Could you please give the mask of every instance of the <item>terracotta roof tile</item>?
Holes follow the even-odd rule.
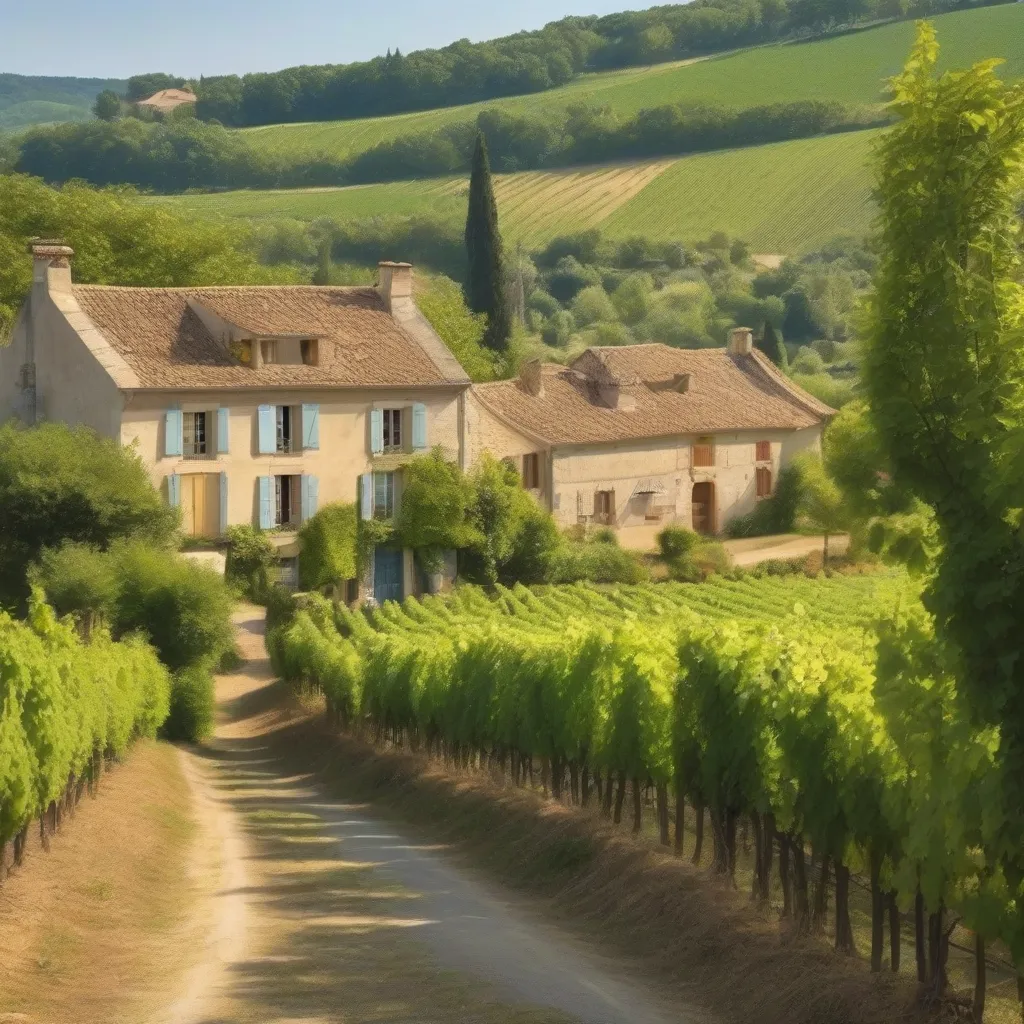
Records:
[[[835,412],[790,382],[758,351],[749,356],[732,356],[724,349],[678,349],[658,343],[586,350],[569,368],[549,363],[542,368],[543,394],[532,396],[517,379],[477,385],[474,390],[484,405],[511,425],[552,444],[599,443],[688,434],[699,434],[751,429],[796,429],[813,426]],[[598,402],[598,388],[617,382],[636,400],[634,409],[612,409]],[[690,374],[689,389],[681,394],[674,385],[680,374]]]
[[[395,387],[468,383],[467,377],[446,376],[415,339],[394,320],[375,289],[307,286],[247,286],[196,288],[148,288],[75,285],[73,291],[80,306],[138,377],[142,388]],[[240,364],[212,334],[189,304],[189,300],[253,335],[298,335],[318,338],[319,365],[273,364],[256,369]]]

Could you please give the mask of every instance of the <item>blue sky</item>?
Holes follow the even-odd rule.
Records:
[[[0,72],[91,77],[123,77],[147,71],[164,71],[185,76],[267,70],[303,64],[340,63],[369,58],[397,46],[403,51],[440,46],[460,38],[480,40],[538,27],[569,14],[600,14],[649,6],[655,0],[519,0],[513,3],[497,3],[492,0],[263,0],[49,0],[45,3],[0,0]]]

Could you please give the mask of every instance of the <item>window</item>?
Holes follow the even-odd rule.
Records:
[[[288,453],[294,450],[295,423],[296,419],[293,408],[289,406],[276,406],[276,451],[280,453]]]
[[[297,526],[301,519],[301,475],[279,475],[274,477],[275,487],[275,514],[274,525],[278,527],[288,527]]]
[[[522,480],[524,488],[528,490],[540,489],[541,485],[540,478],[540,462],[538,453],[530,453],[523,456]]]
[[[699,437],[693,446],[692,453],[692,463],[693,467],[710,467],[714,465],[714,445],[713,438],[709,437]]]
[[[373,514],[375,519],[389,519],[393,517],[395,510],[395,472],[374,472],[373,477],[374,495]]]
[[[769,462],[771,459],[771,443],[768,441],[758,441],[755,445],[755,462]]]
[[[260,342],[261,350],[261,364],[268,365],[276,363],[276,342],[272,340],[264,340]]]
[[[318,343],[317,339],[302,339],[300,345],[302,362],[306,365],[318,365]]]
[[[616,511],[614,490],[601,490],[594,493],[594,522],[603,525],[613,525],[615,521]]]
[[[756,487],[756,497],[762,498],[771,496],[772,490],[772,473],[770,468],[764,467],[757,467],[755,471]]]
[[[207,412],[189,412],[182,415],[182,455],[187,459],[205,458],[211,453],[211,447],[208,442],[207,425],[208,421]]]
[[[383,409],[383,445],[385,451],[394,451],[401,450],[403,441],[402,432],[402,409]]]

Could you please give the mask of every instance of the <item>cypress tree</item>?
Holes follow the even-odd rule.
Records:
[[[483,340],[485,345],[499,351],[506,350],[512,329],[511,314],[504,291],[503,252],[486,144],[483,134],[479,132],[473,156],[465,236],[468,261],[468,270],[465,292],[467,304],[474,312],[487,314],[488,327]]]
[[[320,243],[318,250],[318,255],[317,266],[313,274],[312,281],[314,285],[329,285],[332,273],[331,245],[329,240],[325,238]]]
[[[766,319],[762,336],[756,343],[758,348],[778,367],[785,369],[788,362],[786,350],[781,337],[770,321]]]

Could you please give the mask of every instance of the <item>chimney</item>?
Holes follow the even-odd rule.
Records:
[[[677,392],[683,394],[687,393],[690,389],[692,381],[692,375],[688,372],[677,373],[673,376],[672,385],[672,389]]]
[[[728,346],[728,354],[736,356],[748,356],[752,353],[753,345],[753,333],[752,329],[745,327],[737,327],[730,332]]]
[[[535,397],[543,397],[544,392],[541,363],[537,357],[522,363],[519,372],[519,379],[525,391]]]
[[[379,266],[379,279],[377,288],[387,308],[391,313],[396,300],[412,297],[412,264],[403,262],[380,261]]]
[[[35,239],[30,246],[33,259],[33,286],[42,286],[45,291],[63,293],[70,292],[72,283],[70,261],[75,252],[60,240]]]
[[[607,408],[627,412],[635,411],[636,405],[636,399],[634,394],[624,385],[616,381],[602,383],[598,385],[598,398],[601,404]]]

